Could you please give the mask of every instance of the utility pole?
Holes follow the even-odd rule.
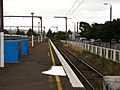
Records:
[[[66,32],[65,30],[66,34],[66,43],[67,41],[67,17],[55,16],[53,17],[56,18],[64,18],[65,20],[65,26]]]
[[[0,0],[0,67],[4,67],[4,35],[3,22],[3,0]]]

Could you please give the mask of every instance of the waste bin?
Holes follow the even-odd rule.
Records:
[[[3,62],[8,63],[18,63],[21,59],[22,55],[21,54],[21,40],[5,40],[4,45],[4,59],[5,61]]]
[[[22,55],[27,55],[29,53],[29,49],[28,44],[29,40],[27,39],[23,39],[21,40],[22,44]]]

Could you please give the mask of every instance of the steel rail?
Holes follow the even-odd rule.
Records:
[[[89,82],[89,80],[87,80],[87,78],[81,72],[71,61],[65,54],[62,50],[60,50],[59,48],[62,48],[56,45],[58,49],[59,50],[63,56],[70,63],[70,65],[72,65],[72,66],[80,74],[80,76],[82,76],[82,77],[89,86],[92,88],[92,90],[95,90],[95,87]],[[77,60],[79,60],[87,67],[91,70],[98,75],[103,79],[103,77],[104,75],[103,75],[95,69],[81,59],[80,59],[78,57],[69,50],[64,47],[62,47],[64,50],[66,50],[70,55],[72,55],[74,58],[76,58]],[[59,47],[59,48],[58,48]]]
[[[95,89],[91,83],[86,79],[88,78],[84,78],[86,77],[80,72],[81,71],[77,69],[77,68],[71,61],[65,54],[62,50],[58,49],[61,47],[58,48],[57,46],[57,48],[59,51],[68,62],[71,66],[72,64],[72,68],[73,68],[81,75],[79,76],[83,76],[81,77],[86,81],[84,82],[88,82],[87,83],[92,90],[96,90]]]

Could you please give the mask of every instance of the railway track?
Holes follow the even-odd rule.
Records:
[[[102,90],[103,88],[103,75],[89,65],[87,63],[80,59],[70,51],[64,47],[59,43],[58,42],[54,42],[55,45],[66,60],[67,62],[76,74],[77,76],[83,84],[86,89],[87,90]]]

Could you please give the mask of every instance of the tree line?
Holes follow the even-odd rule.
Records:
[[[58,40],[66,40],[67,39],[68,40],[69,39],[69,35],[72,35],[72,33],[69,29],[68,32],[60,31],[56,32],[52,32],[52,31],[53,30],[49,29],[46,35],[48,38]]]
[[[80,22],[80,28],[81,32],[79,34],[82,36],[80,37],[85,37],[89,40],[90,39],[100,39],[105,42],[110,42],[111,44],[111,40],[114,39],[118,42],[120,39],[120,19],[115,19],[112,21],[107,21],[103,24],[93,23],[91,26],[89,23],[85,22]]]
[[[26,34],[24,31],[18,29],[20,28],[17,28],[17,30],[15,34],[18,35],[28,35],[29,36],[34,35],[34,36],[38,35],[35,31],[30,28],[27,32]],[[4,33],[6,34],[10,34],[10,32],[8,30],[4,29]]]

